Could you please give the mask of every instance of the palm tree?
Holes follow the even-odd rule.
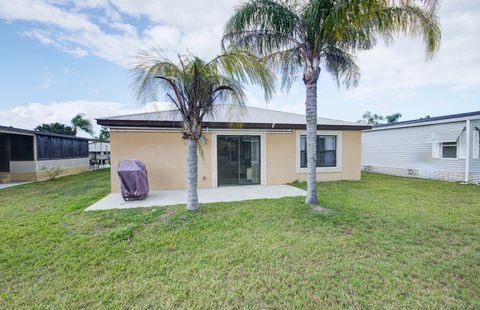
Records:
[[[383,122],[384,118],[384,117],[378,114],[373,114],[369,111],[367,111],[362,115],[362,119],[357,122],[362,123],[373,125],[376,126],[381,124]]]
[[[317,119],[317,82],[322,68],[330,73],[339,85],[343,83],[347,87],[356,86],[360,76],[353,52],[357,50],[374,48],[378,38],[383,38],[390,43],[394,33],[401,32],[408,33],[415,37],[422,37],[426,44],[426,56],[432,56],[439,47],[440,37],[439,23],[436,14],[437,0],[424,0],[417,3],[413,0],[312,0],[306,1],[250,0],[238,8],[227,24],[222,44],[224,48],[246,48],[260,56],[265,56],[265,61],[282,74],[282,87],[287,90],[301,71],[306,90],[307,165],[308,171],[306,204],[318,204],[316,190],[316,141]]]
[[[91,135],[92,136],[94,135],[94,131],[93,126],[90,120],[84,118],[85,114],[81,113],[79,113],[74,117],[72,118],[71,123],[73,128],[73,132],[75,136],[76,136],[78,129],[83,131]]]
[[[99,134],[98,139],[104,141],[109,141],[110,139],[110,133],[107,127],[102,126]]]
[[[386,119],[387,123],[396,123],[402,116],[402,114],[400,113],[395,113],[385,116],[385,121]]]
[[[264,90],[266,99],[270,98],[274,89],[274,76],[258,58],[250,52],[242,51],[233,51],[222,54],[207,62],[194,55],[179,55],[177,64],[163,57],[156,49],[150,53],[141,53],[137,65],[132,69],[133,77],[132,86],[139,100],[144,103],[150,100],[157,100],[158,94],[164,94],[173,105],[183,121],[183,139],[188,141],[187,156],[187,209],[193,211],[198,209],[197,181],[198,175],[198,167],[197,144],[202,135],[203,119],[214,112],[217,103],[229,103],[233,106],[243,106],[246,98],[242,83],[248,83],[259,84]]]

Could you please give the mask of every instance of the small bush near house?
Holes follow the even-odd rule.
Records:
[[[53,180],[55,179],[62,174],[63,170],[64,169],[54,167],[50,168],[44,167],[39,171],[45,172],[47,175],[47,179],[49,180]]]

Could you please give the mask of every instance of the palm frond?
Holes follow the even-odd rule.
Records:
[[[246,98],[242,83],[258,84],[264,89],[266,99],[270,98],[274,91],[274,77],[270,70],[252,52],[242,51],[228,51],[207,62],[193,54],[179,55],[177,64],[158,54],[156,50],[151,53],[142,53],[136,66],[132,68],[132,87],[136,94],[139,101],[157,100],[159,95],[163,95],[175,105],[183,120],[183,133],[185,138],[197,140],[202,136],[202,123],[205,116],[214,113],[215,107],[218,103],[223,103],[235,105],[244,105]]]
[[[75,134],[76,134],[78,128],[79,129],[91,135],[92,136],[94,135],[94,131],[93,126],[90,120],[84,118],[85,114],[81,113],[78,114],[72,118],[71,122],[73,126]]]
[[[323,59],[325,63],[325,68],[332,76],[337,83],[339,87],[341,83],[347,88],[356,87],[360,78],[360,70],[358,66],[355,61],[355,56],[335,46],[325,46],[322,52]]]
[[[228,22],[225,28],[225,35],[222,41],[222,46],[237,49],[243,49],[247,48],[261,55],[265,52],[268,52],[272,49],[280,49],[291,48],[296,41],[296,30],[298,25],[299,17],[296,13],[295,5],[277,1],[269,0],[250,0],[239,7]]]
[[[281,89],[287,91],[290,89],[294,81],[298,78],[301,71],[303,67],[302,64],[302,56],[300,50],[300,45],[295,47],[284,51],[273,52],[262,58],[262,61],[266,63],[268,67],[272,69],[272,71],[280,73],[281,77]]]
[[[426,54],[427,58],[432,58],[439,49],[441,41],[441,32],[439,20],[436,14],[436,1],[430,1],[428,7],[422,7],[415,4],[415,1],[409,0],[403,0],[397,5],[382,8],[377,14],[377,16],[370,21],[376,31],[383,34],[395,32],[408,34],[414,38],[420,38],[424,41]]]
[[[251,52],[239,50],[232,50],[218,56],[208,63],[208,66],[213,66],[224,75],[229,76],[243,83],[255,84],[261,86],[264,91],[264,95],[266,100],[270,99],[274,93],[275,78],[272,72]]]

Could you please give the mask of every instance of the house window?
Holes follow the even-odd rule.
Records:
[[[316,167],[336,167],[337,163],[337,136],[333,135],[317,135],[317,149],[316,156],[317,158]],[[307,150],[306,135],[300,135],[300,168],[307,168]]]
[[[457,158],[457,142],[444,142],[441,144],[442,158]]]

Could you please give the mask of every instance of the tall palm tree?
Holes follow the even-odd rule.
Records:
[[[71,123],[73,128],[73,132],[76,137],[77,133],[78,132],[76,131],[81,130],[91,135],[92,136],[94,135],[94,131],[93,126],[90,120],[84,118],[85,114],[81,113],[79,113],[74,117],[72,118]]]
[[[361,49],[369,49],[375,46],[378,38],[383,38],[389,43],[393,38],[393,34],[399,32],[407,33],[415,37],[420,37],[426,42],[426,54],[431,57],[439,47],[440,37],[439,23],[436,14],[437,0],[425,0],[421,1],[409,0],[329,0],[290,1],[273,0],[250,0],[238,8],[227,24],[223,41],[224,48],[246,48],[260,56],[265,56],[265,60],[282,73],[282,87],[288,90],[293,80],[302,72],[306,93],[307,164],[308,171],[306,204],[318,204],[316,190],[316,141],[317,119],[317,82],[322,68],[330,73],[339,85],[343,84],[347,87],[356,86],[360,75],[358,67],[355,62],[354,51]]]
[[[270,98],[274,89],[274,77],[270,70],[251,53],[244,51],[233,51],[224,53],[207,62],[194,55],[179,55],[177,64],[163,57],[156,49],[150,53],[142,53],[136,66],[132,69],[133,77],[132,86],[139,100],[144,103],[150,100],[157,100],[158,94],[163,94],[175,107],[183,122],[183,139],[188,141],[187,156],[187,209],[193,211],[198,209],[197,179],[198,175],[198,165],[197,144],[202,135],[203,120],[208,115],[213,114],[217,103],[231,104],[238,106],[244,105],[246,97],[242,83],[251,83],[260,85],[264,89],[266,99]]]

